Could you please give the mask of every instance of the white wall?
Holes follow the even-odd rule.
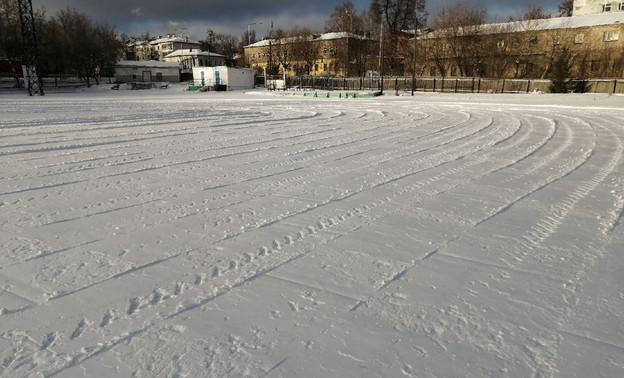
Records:
[[[143,72],[151,72],[151,82],[155,82],[159,81],[164,82],[180,82],[180,70],[177,66],[171,67],[137,67],[118,65],[115,68],[115,79],[120,82],[145,82]],[[160,79],[158,78],[160,73]]]
[[[227,85],[228,90],[251,89],[254,87],[254,71],[249,68],[234,68],[223,66],[216,67],[193,67],[193,73],[194,85],[201,86],[212,86],[217,84],[217,71],[219,78],[219,84]],[[202,80],[202,71],[203,73],[203,83]]]
[[[574,0],[573,16],[601,13],[604,4],[611,4],[611,12],[618,12],[618,4],[624,0]]]

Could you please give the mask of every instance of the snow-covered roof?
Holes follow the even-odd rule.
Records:
[[[160,37],[155,39],[145,40],[128,43],[127,47],[128,46],[156,45],[158,44],[175,42],[193,44],[198,45],[202,44],[200,42],[188,40],[188,38],[184,37],[169,36],[167,37]]]
[[[165,56],[165,57],[169,58],[173,57],[192,56],[217,57],[224,57],[226,56],[220,54],[214,53],[207,51],[188,49],[181,49],[173,52]]]
[[[194,41],[188,40],[188,38],[178,37],[173,36],[175,37],[170,37],[160,38],[149,41],[149,44],[155,45],[158,44],[172,42],[190,43],[199,45],[201,43]]]
[[[347,32],[328,32],[330,33],[325,33],[320,35],[317,39],[324,40],[343,39],[347,38],[360,39],[366,39],[366,37]]]
[[[544,19],[515,21],[511,22],[486,24],[480,26],[479,33],[484,34],[517,33],[515,32],[567,29],[572,29],[596,26],[613,25],[624,24],[624,12],[606,12],[602,13],[585,15],[568,17],[560,17]],[[434,31],[419,37],[425,39],[438,37],[438,33]]]
[[[145,61],[121,61],[117,62],[116,66],[131,67],[146,67],[167,68],[179,68],[181,67],[179,62],[165,62],[153,60],[149,60]]]
[[[307,37],[307,40],[330,40],[351,38],[354,39],[367,39],[366,37],[347,32],[332,32],[328,33],[325,33],[315,37],[311,35]],[[281,40],[273,39],[265,39],[246,46],[246,48],[257,47],[262,47],[269,46],[269,43],[277,44],[292,43],[298,39],[295,37],[288,37],[290,38],[279,39]]]
[[[565,29],[573,29],[587,27],[608,25],[624,23],[624,12],[607,12],[603,13],[568,17],[561,17],[545,19],[520,21],[505,23],[483,25],[485,33],[489,30],[497,31],[502,27],[509,27],[513,33],[528,30],[542,30]]]

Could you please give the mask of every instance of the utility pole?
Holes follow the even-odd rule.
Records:
[[[31,96],[35,94],[44,95],[42,80],[38,73],[38,56],[37,35],[36,35],[34,18],[31,0],[17,0],[22,32],[22,37],[24,48],[23,67],[25,78],[27,82],[28,95]]]
[[[412,82],[411,95],[414,96],[415,88],[416,69],[417,65],[416,63],[417,53],[417,33],[418,25],[417,18],[415,18],[414,25],[414,41],[413,50],[414,48],[413,55],[413,65]]]
[[[384,58],[383,53],[384,55],[383,44],[383,22],[381,22],[380,25],[380,36],[379,57],[379,70],[381,78],[381,93],[383,96],[384,85],[383,64]]]

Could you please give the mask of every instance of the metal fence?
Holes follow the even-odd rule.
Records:
[[[51,90],[55,92],[60,91],[72,91],[87,86],[86,81],[74,75],[49,75],[41,77],[44,90]],[[25,90],[25,83],[23,78],[18,76],[4,76],[0,76],[0,91],[21,91]],[[100,84],[110,84],[114,82],[113,78],[106,77],[100,79]],[[91,78],[89,83],[94,86],[96,85],[95,79]]]
[[[549,92],[550,80],[524,79],[457,78],[424,77],[383,77],[383,91],[398,91],[403,92],[408,91],[450,93],[524,93],[536,91],[543,92]],[[312,90],[382,90],[382,77],[356,77],[344,78],[328,76],[307,76],[286,77],[285,89]],[[624,94],[624,79],[576,79],[572,81],[574,92],[585,93],[593,93]],[[274,77],[283,84],[282,77]],[[269,77],[267,83],[274,79]]]

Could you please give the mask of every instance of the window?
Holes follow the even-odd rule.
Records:
[[[532,37],[531,39],[530,37],[529,43],[532,47],[533,46],[537,45],[538,41],[538,38],[536,37]]]
[[[505,41],[504,40],[500,40],[497,42],[497,46],[499,49],[504,48],[505,44]]]
[[[579,33],[575,35],[574,42],[576,44],[580,44],[584,43],[584,35],[583,33]]]
[[[554,35],[553,41],[554,45],[561,45],[562,43],[561,37],[560,35],[556,35],[555,37]]]
[[[617,41],[619,38],[619,31],[617,30],[612,30],[604,32],[603,39],[606,42]]]
[[[591,72],[596,73],[600,71],[601,67],[601,62],[598,60],[592,60],[590,66],[590,68]]]
[[[611,12],[611,4],[609,3],[605,3],[607,4],[603,4],[602,8],[602,12]]]
[[[624,2],[620,2],[619,4],[618,2],[618,11],[624,11]]]

